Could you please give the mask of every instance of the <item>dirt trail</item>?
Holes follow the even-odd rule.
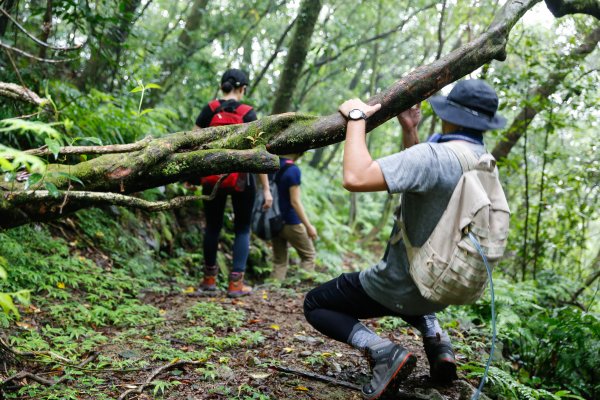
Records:
[[[305,321],[302,311],[303,291],[259,287],[252,295],[238,299],[228,299],[222,291],[212,296],[187,296],[182,294],[162,296],[146,295],[144,301],[166,310],[165,319],[173,321],[172,328],[180,328],[186,310],[199,302],[215,303],[227,310],[244,310],[245,320],[242,327],[235,329],[224,329],[216,334],[231,334],[242,330],[261,331],[265,340],[257,346],[241,346],[221,352],[210,361],[217,363],[215,376],[208,379],[194,366],[185,367],[176,374],[166,372],[160,379],[164,380],[175,379],[183,383],[170,389],[165,397],[171,399],[227,399],[231,398],[252,399],[361,399],[360,393],[356,390],[291,373],[279,372],[273,365],[323,375],[359,386],[367,381],[367,364],[359,352],[346,345],[326,338],[314,329]],[[428,365],[418,336],[411,329],[401,329],[402,333],[393,333],[389,338],[406,346],[418,356],[418,366],[402,388],[409,394],[397,398],[412,399],[440,399],[457,400],[465,397],[460,394],[460,384],[449,387],[432,387],[428,380]],[[174,341],[172,345],[184,350],[193,347],[184,340]],[[144,381],[144,373],[127,377],[133,381]],[[367,324],[376,328],[377,320],[368,320]],[[169,331],[162,329],[161,335],[168,337]],[[145,394],[138,398],[153,398]]]

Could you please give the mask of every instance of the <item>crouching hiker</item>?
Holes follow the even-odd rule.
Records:
[[[301,272],[313,272],[315,267],[315,249],[312,241],[317,239],[317,231],[311,223],[305,212],[301,197],[301,170],[295,163],[302,153],[280,156],[280,169],[275,175],[274,180],[278,188],[279,206],[284,224],[282,231],[272,239],[273,253],[273,270],[270,278],[281,281],[285,279],[288,267],[288,244],[295,248],[301,260]]]
[[[346,273],[310,291],[305,297],[304,310],[306,319],[315,329],[336,340],[347,343],[365,353],[372,370],[371,380],[362,389],[364,398],[373,399],[397,391],[399,383],[410,374],[416,363],[416,357],[405,347],[377,335],[358,320],[388,316],[398,316],[419,330],[422,335],[432,380],[443,383],[457,379],[455,356],[448,335],[442,330],[434,313],[443,310],[447,305],[473,301],[483,290],[487,276],[465,298],[451,299],[449,303],[434,301],[435,296],[425,296],[413,273],[413,267],[429,273],[433,257],[418,259],[414,257],[438,230],[438,223],[450,208],[464,208],[453,203],[455,189],[461,187],[465,171],[480,167],[482,158],[489,162],[483,143],[482,131],[504,127],[505,119],[497,114],[498,99],[494,90],[481,80],[467,80],[458,82],[447,97],[435,97],[429,100],[435,112],[442,120],[442,134],[436,135],[428,143],[418,144],[417,127],[420,120],[419,105],[398,115],[406,150],[374,161],[367,148],[365,138],[366,119],[379,110],[381,105],[368,105],[357,99],[348,100],[339,107],[340,113],[348,119],[343,161],[344,188],[354,192],[385,191],[402,194],[402,208],[382,259],[375,265],[358,273]],[[505,202],[498,208],[503,210],[501,239],[508,229],[508,207],[502,192],[497,198]],[[490,162],[486,173],[497,174],[494,163]],[[464,160],[476,160],[470,164],[477,167],[465,167]],[[449,226],[460,235],[465,228]],[[440,279],[432,284],[434,290]],[[463,263],[462,268],[472,267]]]

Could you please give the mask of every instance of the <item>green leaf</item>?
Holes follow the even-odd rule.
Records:
[[[28,120],[13,118],[15,119],[5,119],[0,121],[0,125],[5,127],[0,128],[0,132],[4,132],[15,131],[19,133],[30,132],[40,136],[46,136],[58,139],[62,136],[57,130],[52,127],[52,125],[61,124],[59,123],[50,124],[37,121],[28,121]]]
[[[60,151],[61,145],[58,141],[54,140],[55,139],[46,138],[45,143],[52,154],[54,155],[55,159],[57,158]]]
[[[18,301],[22,304],[26,306],[30,305],[31,301],[31,294],[29,290],[22,290],[12,293],[12,294],[16,299]]]
[[[32,173],[28,178],[25,187],[27,189],[32,186],[33,186],[39,182],[43,177],[43,175],[39,173]]]
[[[4,267],[0,266],[0,279],[5,280],[9,277],[8,276],[6,269]]]
[[[153,108],[148,108],[150,109],[146,109],[144,110],[139,114],[140,116],[150,112],[154,110]]]
[[[59,193],[57,186],[50,182],[45,182],[44,184],[45,188],[49,191],[51,196],[55,197],[59,197],[60,195],[60,191]]]
[[[6,293],[0,293],[0,306],[3,310],[5,314],[9,314],[11,311],[19,320],[20,316],[20,315],[18,311],[13,302],[11,295]]]
[[[58,175],[56,176],[61,176],[66,178],[70,180],[78,183],[82,186],[85,186],[83,182],[77,177],[73,175],[63,172],[59,172],[54,174]]]
[[[163,88],[159,85],[154,83],[150,83],[146,85],[146,89],[161,89]]]
[[[140,92],[144,90],[145,90],[143,86],[139,86],[135,88],[130,91],[130,93],[135,93]]]
[[[82,140],[94,143],[98,145],[102,145],[103,144],[101,139],[96,137],[83,137],[79,139]]]

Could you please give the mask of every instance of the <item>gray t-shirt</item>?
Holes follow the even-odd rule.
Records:
[[[438,143],[423,143],[411,147],[404,151],[376,160],[381,168],[390,193],[402,193],[402,215],[408,237],[413,246],[420,246],[427,240],[440,219],[462,174],[462,169],[457,158],[448,147]],[[389,243],[384,258],[372,267],[360,273],[360,281],[368,295],[389,309],[405,315],[421,315],[443,310],[445,305],[431,302],[422,297],[410,274],[407,253],[402,240],[393,245]],[[484,146],[466,143],[478,157],[485,152]]]

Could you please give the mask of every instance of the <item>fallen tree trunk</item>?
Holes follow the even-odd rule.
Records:
[[[128,194],[159,186],[200,176],[237,171],[254,172],[271,172],[278,168],[277,154],[286,154],[324,146],[343,141],[346,121],[338,112],[328,116],[320,117],[301,114],[287,113],[267,117],[249,124],[223,126],[176,133],[167,136],[133,144],[131,151],[103,155],[75,165],[49,164],[44,181],[27,188],[25,182],[11,182],[0,186],[0,228],[8,228],[34,221],[47,221],[78,209],[98,204],[97,198],[87,202],[84,194],[69,198],[67,193],[79,190]],[[538,0],[511,0],[504,5],[486,32],[479,37],[430,64],[416,69],[398,81],[387,90],[369,99],[370,104],[381,103],[383,108],[369,119],[366,129],[370,131],[416,103],[425,99],[445,86],[495,59],[505,60],[505,47],[512,27]],[[51,183],[61,191],[57,197],[28,195],[28,191],[44,188],[44,183]],[[73,154],[78,152],[65,148],[61,152]],[[91,153],[89,149],[80,151]]]

